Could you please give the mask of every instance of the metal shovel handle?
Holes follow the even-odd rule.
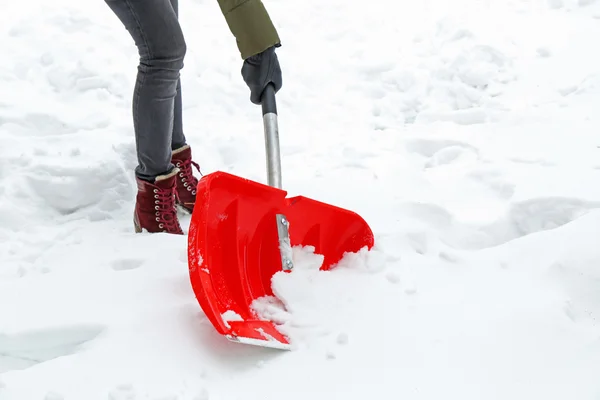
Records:
[[[274,86],[270,83],[265,89],[262,95],[261,101],[264,127],[268,181],[268,185],[274,187],[281,189],[282,188],[280,152],[278,128],[278,118]],[[294,268],[293,253],[289,233],[289,224],[287,218],[284,214],[277,213],[275,216],[278,236],[278,242],[282,266],[282,270],[289,271]]]
[[[273,85],[269,83],[263,92],[261,100],[264,127],[268,185],[274,187],[281,189],[282,187],[281,167],[279,139],[278,118],[275,94],[275,89]]]

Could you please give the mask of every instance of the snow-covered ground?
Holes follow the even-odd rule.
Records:
[[[132,233],[134,147],[130,108],[137,56],[132,40],[104,2],[67,0],[14,2],[0,0],[0,349],[0,400],[191,400],[422,399],[599,400],[600,391],[600,1],[543,0],[304,1],[264,0],[284,42],[279,54],[285,86],[278,96],[284,185],[291,195],[301,194],[357,211],[370,223],[377,237],[374,250],[349,257],[334,271],[320,273],[300,251],[296,271],[274,277],[274,287],[289,309],[273,316],[285,322],[296,347],[290,352],[234,344],[219,336],[204,317],[189,285],[185,237]],[[265,183],[263,134],[259,108],[251,104],[240,74],[241,60],[215,0],[180,1],[181,20],[188,46],[183,82],[186,133],[204,174],[221,169]]]

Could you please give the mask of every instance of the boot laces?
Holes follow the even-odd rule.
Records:
[[[183,160],[179,160],[176,164],[177,167],[180,168],[179,176],[183,184],[187,191],[190,191],[192,195],[195,195],[198,183],[198,179],[193,175],[193,171],[191,167],[193,165],[198,171],[202,175],[199,165],[195,162],[190,159]]]
[[[159,229],[166,229],[167,232],[181,232],[181,228],[178,220],[175,205],[175,192],[174,188],[168,188],[164,189],[160,188],[154,188],[155,208],[155,219],[159,224]]]

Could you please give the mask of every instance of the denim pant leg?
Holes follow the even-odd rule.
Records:
[[[179,78],[177,85],[177,93],[175,98],[174,109],[174,118],[172,140],[172,149],[175,150],[187,144],[185,136],[183,132],[182,109],[182,100],[181,85],[181,81]],[[170,0],[173,8],[177,16],[179,15],[178,0]]]
[[[170,0],[104,0],[122,22],[132,37],[138,49],[140,58],[132,105],[138,163],[135,172],[140,179],[153,180],[156,176],[172,171],[171,154],[177,92],[183,62],[186,52],[186,45],[177,15]]]

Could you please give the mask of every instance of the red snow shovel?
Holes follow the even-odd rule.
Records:
[[[191,218],[188,237],[188,262],[192,288],[205,314],[216,330],[231,341],[283,349],[290,349],[290,339],[280,332],[273,322],[259,318],[252,306],[254,301],[265,296],[274,296],[271,286],[271,276],[280,271],[293,271],[292,246],[314,246],[316,253],[325,257],[321,270],[329,269],[348,252],[354,253],[365,247],[371,249],[374,244],[374,236],[368,224],[356,213],[301,196],[286,198],[287,192],[281,189],[281,171],[275,90],[270,84],[263,93],[262,108],[267,159],[268,185],[259,183],[220,171],[205,175],[198,183],[196,205]]]

